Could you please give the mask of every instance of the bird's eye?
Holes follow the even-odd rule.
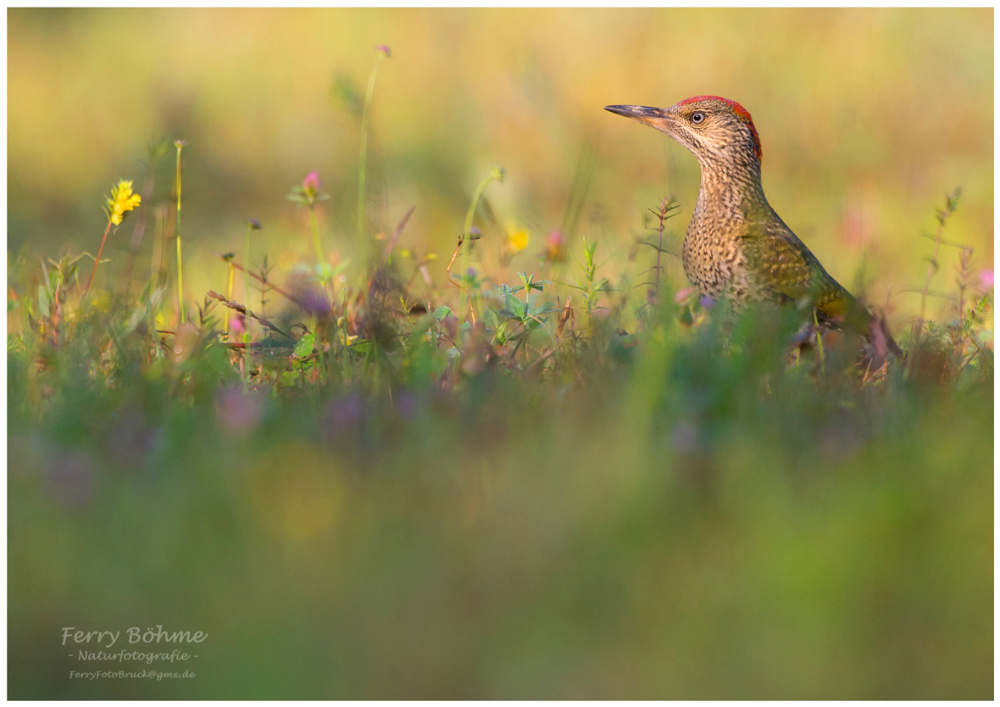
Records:
[[[705,118],[705,114],[701,111],[693,113],[690,117],[691,123],[699,124],[703,122]]]

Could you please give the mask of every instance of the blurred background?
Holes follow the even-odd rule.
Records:
[[[991,9],[784,10],[252,9],[11,10],[8,16],[8,252],[53,255],[62,247],[95,252],[104,228],[103,197],[120,177],[144,184],[150,143],[184,138],[185,273],[195,292],[220,287],[226,269],[210,253],[240,249],[247,218],[265,224],[254,250],[285,266],[312,253],[305,212],[284,198],[291,186],[316,169],[331,197],[321,212],[322,236],[334,259],[349,258],[355,230],[360,132],[359,107],[380,43],[390,46],[393,58],[381,64],[371,110],[369,202],[373,227],[388,233],[411,205],[417,207],[400,245],[443,256],[430,270],[439,279],[475,187],[495,163],[506,167],[507,180],[487,192],[499,244],[505,230],[526,228],[532,240],[515,267],[530,271],[550,229],[563,228],[576,255],[584,236],[619,254],[643,231],[646,209],[671,192],[682,204],[671,235],[680,242],[698,190],[698,166],[692,156],[664,136],[601,110],[608,103],[668,105],[695,94],[719,94],[739,101],[752,113],[763,141],[765,190],[777,211],[839,280],[881,304],[891,294],[892,319],[915,314],[920,296],[901,291],[922,285],[935,214],[946,193],[961,185],[964,196],[946,237],[973,247],[980,266],[993,267],[993,26]],[[174,171],[172,145],[153,171],[156,188],[138,218],[150,220],[149,208],[170,200]],[[106,278],[120,272],[132,227],[127,224],[108,244]],[[944,269],[958,260],[956,251],[945,249]],[[149,258],[154,246],[148,231],[141,252]]]

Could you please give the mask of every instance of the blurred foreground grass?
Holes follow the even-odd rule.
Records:
[[[91,292],[84,288],[103,223],[59,247],[35,243],[8,262],[8,676],[10,698],[748,698],[989,699],[993,690],[993,403],[992,272],[980,214],[984,207],[984,157],[967,160],[910,213],[919,188],[878,217],[901,234],[910,300],[895,310],[894,332],[909,356],[880,371],[856,364],[856,342],[830,335],[824,348],[792,347],[798,313],[752,312],[735,322],[683,291],[677,260],[665,252],[657,279],[651,233],[616,195],[647,210],[663,194],[620,184],[585,166],[554,178],[535,143],[522,144],[503,184],[480,182],[492,170],[466,129],[394,122],[417,138],[371,148],[399,196],[423,169],[433,177],[381,210],[375,197],[355,228],[358,166],[332,172],[326,187],[311,173],[291,192],[299,211],[279,196],[309,168],[300,154],[288,178],[270,163],[236,186],[193,168],[184,172],[185,295],[179,298],[173,254],[177,202],[173,147],[135,188],[157,184],[112,236]],[[209,633],[185,663],[82,661],[61,640],[64,628],[122,631],[160,627]],[[443,14],[453,25],[410,11],[394,22],[414,22],[408,41],[427,42],[473,24],[541,31],[532,21],[553,14]],[[846,223],[840,257],[856,266],[858,233],[873,233],[871,181],[860,204],[813,211]],[[839,37],[850,15],[751,15],[739,16]],[[12,66],[37,47],[44,23],[25,11],[13,13]],[[150,669],[197,672],[195,679],[69,679],[70,671]],[[246,186],[250,206],[296,214],[256,232],[226,197]],[[150,15],[211,36],[227,18],[255,27],[252,14]],[[921,15],[875,14],[866,26],[925,36]],[[943,191],[966,183],[962,206],[939,211],[933,240],[918,239]],[[79,26],[111,20],[85,11],[43,31],[98,42]],[[11,230],[42,228],[48,217],[12,197]],[[982,142],[977,128],[927,153],[969,157]],[[12,196],[26,184],[19,123],[12,117]],[[467,212],[482,238],[461,244],[449,282],[444,270]],[[911,168],[851,148],[844,160],[861,157],[905,182]],[[266,319],[266,328],[205,293],[211,288]],[[570,225],[585,199],[620,205]],[[583,15],[576,31],[613,16],[634,36],[646,35],[622,15]],[[185,169],[219,144],[195,140],[184,149]],[[946,38],[973,25],[961,12],[936,26]],[[140,223],[149,229],[133,259],[126,234]],[[550,77],[552,55],[538,42],[533,60]],[[247,282],[216,250],[267,282]],[[694,28],[735,30],[684,12]],[[460,144],[444,159],[430,148],[453,137]],[[317,14],[273,14],[294,28]],[[236,235],[212,238],[205,222],[214,219]],[[663,245],[670,250],[680,230],[666,220]],[[535,213],[533,223],[507,226],[507,215]],[[385,14],[343,16],[369,28]],[[116,33],[144,14],[116,14]],[[956,53],[978,68],[975,42]],[[906,135],[911,126],[894,113],[887,123]],[[253,46],[224,33],[236,55]],[[378,96],[412,89],[385,81]],[[210,134],[220,126],[207,119],[192,129]],[[485,185],[482,202],[469,204],[476,183]],[[124,645],[148,653],[175,646]],[[978,126],[979,106],[960,117]]]
[[[38,363],[15,350],[9,355],[9,663],[10,697],[591,698],[987,698],[993,688],[992,356],[978,358],[949,380],[896,366],[883,380],[860,385],[849,350],[828,349],[825,375],[805,363],[787,368],[781,353],[792,329],[747,320],[727,341],[717,325],[686,328],[681,308],[664,306],[634,338],[610,332],[567,344],[552,367],[523,368],[506,354],[452,354],[442,342],[447,333],[406,338],[368,363],[356,353],[328,363],[327,379],[298,386],[276,376],[247,387],[212,334],[174,358],[147,360],[142,335],[112,344],[128,355],[103,374],[94,341],[106,340],[100,317],[77,326],[94,328]],[[95,630],[156,627],[209,632],[187,665],[85,663],[59,644],[63,626]],[[69,670],[191,668],[193,680],[67,680]]]

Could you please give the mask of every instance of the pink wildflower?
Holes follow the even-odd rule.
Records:
[[[318,175],[318,172],[314,170],[310,172],[303,178],[302,187],[304,192],[314,196],[319,193],[322,186],[322,183]]]
[[[558,229],[553,229],[547,238],[544,259],[550,262],[560,262],[566,260],[565,243],[565,235]]]
[[[692,294],[696,292],[696,288],[691,287],[681,289],[677,292],[674,299],[675,303],[680,304],[684,303]]]

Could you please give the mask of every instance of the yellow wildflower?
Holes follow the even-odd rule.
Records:
[[[111,196],[106,198],[105,210],[109,220],[104,233],[91,275],[83,292],[83,297],[85,298],[91,286],[108,236],[111,230],[112,225],[116,226],[120,225],[125,215],[141,203],[141,196],[132,193],[132,181],[120,180],[118,184],[112,188]],[[181,245],[178,238],[178,250]]]
[[[529,234],[524,228],[508,230],[506,245],[508,252],[512,253],[517,253],[526,249],[529,243]]]
[[[141,196],[133,193],[131,180],[120,180],[117,186],[113,187],[110,197],[106,198],[106,204],[105,209],[108,215],[110,222],[116,226],[121,224],[125,214],[131,211],[139,205],[141,201]]]

